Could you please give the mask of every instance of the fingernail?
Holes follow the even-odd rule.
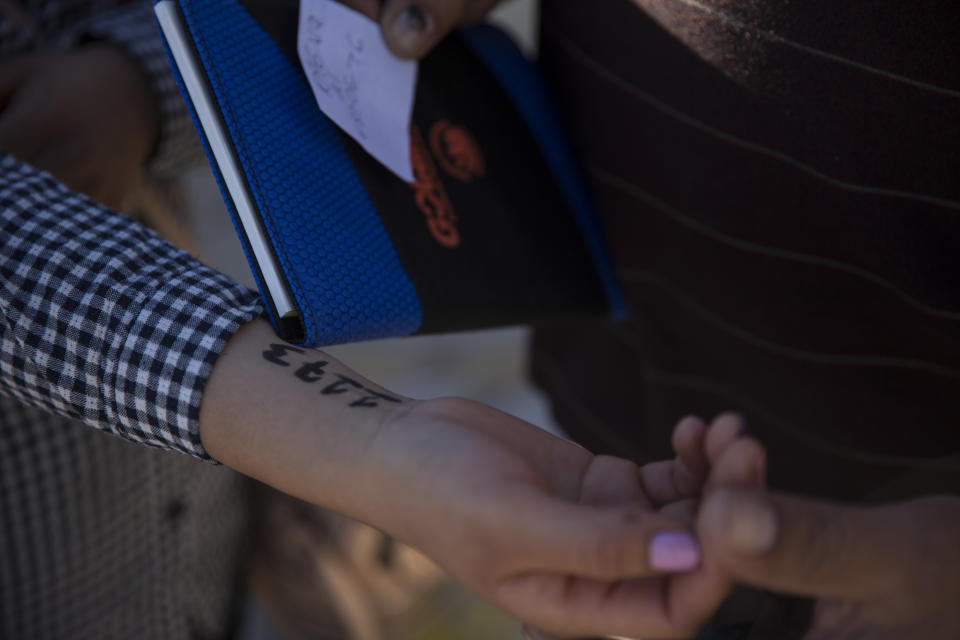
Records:
[[[690,533],[682,531],[669,531],[657,534],[651,541],[649,547],[649,555],[651,567],[656,570],[672,572],[681,571],[688,571],[696,568],[700,561],[700,552],[698,544]]]
[[[723,534],[726,544],[734,551],[749,555],[762,555],[772,550],[778,538],[779,526],[777,515],[770,504],[758,497],[753,496],[729,494],[721,499],[725,499],[723,522]]]
[[[425,11],[417,4],[413,4],[397,14],[392,20],[389,27],[391,35],[396,45],[406,52],[415,53],[422,49],[433,28],[433,20],[429,13]]]

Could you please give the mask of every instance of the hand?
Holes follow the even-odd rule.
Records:
[[[423,57],[438,43],[457,27],[479,21],[497,4],[499,0],[387,0],[381,4],[380,0],[342,0],[344,4],[380,22],[387,45],[398,57],[415,59]]]
[[[151,88],[137,65],[122,49],[110,44],[92,44],[71,51],[38,53],[3,60],[0,64],[0,148],[41,169],[48,171],[69,187],[110,206],[119,207],[139,178],[141,169],[155,146],[159,130],[159,117]]]
[[[699,418],[689,417],[680,421],[674,429],[672,440],[677,459],[652,463],[641,468],[642,485],[653,506],[663,515],[670,515],[685,521],[695,520],[700,496],[719,485],[757,489],[764,485],[765,452],[758,442],[746,437],[744,420],[736,414],[722,414],[707,427]],[[646,613],[633,627],[615,633],[633,638],[691,638],[715,612],[732,590],[734,582],[717,570],[716,565],[706,558],[697,570],[645,581],[657,591],[639,594],[634,606]],[[539,629],[524,627],[524,636],[529,640],[551,640],[552,636]],[[570,629],[557,629],[565,637],[571,637]]]
[[[739,582],[788,594],[815,597],[814,622],[804,640],[900,640],[916,638],[926,640],[954,640],[960,637],[960,497],[937,497],[878,507],[852,507],[758,491],[718,490],[704,500],[697,529],[706,557],[712,558],[727,575]]]
[[[431,557],[475,592],[517,618],[553,633],[588,635],[650,629],[660,634],[675,627],[664,592],[664,574],[695,569],[699,557],[686,529],[693,512],[690,490],[701,487],[706,471],[702,442],[706,427],[696,420],[683,422],[676,438],[681,455],[675,460],[641,468],[624,459],[593,455],[580,447],[485,406],[463,400],[446,399],[418,404],[379,434],[366,454],[379,470],[372,483],[396,488],[357,514]],[[673,506],[657,513],[650,497]],[[698,593],[694,580],[690,605],[696,606]]]
[[[462,399],[412,401],[375,386],[323,352],[279,343],[268,324],[258,319],[237,333],[219,357],[205,388],[199,424],[203,446],[212,457],[286,493],[372,525],[423,552],[485,598],[523,620],[555,633],[591,635],[614,633],[624,635],[650,627],[665,637],[689,621],[676,619],[679,614],[699,621],[704,585],[717,601],[726,587],[709,567],[685,574],[687,587],[671,582],[666,590],[662,576],[698,567],[699,551],[690,531],[693,509],[656,513],[651,500],[680,503],[705,475],[703,427],[695,425],[689,438],[700,452],[642,470],[627,460],[593,455],[576,445],[488,407]]]

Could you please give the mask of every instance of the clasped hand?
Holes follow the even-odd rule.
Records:
[[[677,458],[640,467],[622,459],[597,455],[481,405],[458,399],[417,403],[373,442],[367,453],[383,461],[391,460],[404,494],[369,506],[380,513],[369,517],[399,538],[422,550],[483,597],[539,630],[529,635],[553,634],[564,637],[610,635],[634,638],[691,638],[713,614],[737,583],[816,599],[815,616],[806,640],[877,639],[955,640],[960,637],[960,499],[932,498],[881,507],[849,507],[776,494],[762,488],[766,454],[758,442],[742,435],[742,422],[734,415],[721,416],[709,426],[694,417],[679,422],[672,437]]]
[[[377,468],[368,489],[361,488],[363,512],[350,514],[374,524],[424,552],[477,593],[518,618],[547,632],[567,636],[610,634],[635,637],[689,637],[712,614],[733,586],[714,558],[702,554],[692,533],[698,495],[712,483],[748,488],[759,488],[764,453],[756,442],[739,438],[740,421],[731,415],[720,418],[709,431],[699,419],[682,420],[673,435],[677,458],[640,467],[624,459],[593,455],[581,447],[484,406],[462,400],[436,400],[413,404],[379,431],[364,449],[365,465]],[[385,481],[399,489],[387,495],[374,489]]]

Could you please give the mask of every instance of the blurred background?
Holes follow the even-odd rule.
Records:
[[[260,543],[268,548],[253,560],[254,592],[241,627],[244,640],[350,639],[371,640],[488,640],[519,637],[519,624],[472,596],[416,552],[396,544],[371,528],[291,500],[261,487],[257,490],[260,506]],[[512,328],[482,332],[388,340],[335,347],[326,350],[362,374],[395,391],[411,397],[460,396],[484,402],[544,428],[554,430],[547,402],[526,379],[527,328]],[[251,287],[256,287],[209,167],[199,166],[186,170],[179,187],[187,212],[186,224],[202,259]],[[536,56],[538,4],[535,0],[507,0],[488,18],[512,34],[529,55]]]

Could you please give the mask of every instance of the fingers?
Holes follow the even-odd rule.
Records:
[[[665,460],[647,464],[642,467],[640,476],[644,493],[652,505],[656,507],[699,495],[709,469],[704,448],[706,425],[700,418],[690,416],[680,420],[674,430],[672,440],[677,457],[672,460]]]
[[[609,581],[663,574],[669,572],[688,571],[698,567],[700,560],[699,545],[684,523],[639,505],[597,506],[577,504],[541,496],[536,504],[529,500],[518,501],[510,511],[516,515],[511,546],[523,552],[523,566],[526,570],[559,573],[602,581]]]
[[[746,421],[741,415],[734,413],[724,413],[713,420],[707,432],[705,446],[706,454],[710,464],[714,464],[727,448],[731,444],[746,433]]]
[[[465,18],[468,0],[442,0],[438,2],[427,0],[388,0],[381,15],[381,24],[385,40],[389,48],[397,55],[404,58],[421,58]]]
[[[700,501],[696,498],[686,498],[669,503],[658,509],[660,514],[668,517],[685,524],[691,529],[695,528],[696,516]]]
[[[600,455],[593,458],[580,483],[579,500],[581,504],[598,506],[633,504],[646,507],[651,507],[641,485],[640,468],[631,461],[617,457]]]
[[[676,459],[647,464],[640,470],[644,489],[653,506],[659,507],[677,501],[701,495],[709,479],[711,485],[722,482],[739,486],[756,486],[755,478],[763,477],[764,451],[755,440],[751,446],[737,449],[737,455],[727,457],[722,471],[719,475],[715,467],[727,451],[741,440],[746,433],[745,420],[737,414],[727,413],[718,417],[707,427],[702,419],[692,416],[682,419],[675,428],[672,437],[673,448],[677,454]]]
[[[565,637],[595,637],[601,634],[626,637],[653,638],[686,638],[694,635],[697,624],[677,622],[667,601],[663,581],[654,579],[630,580],[610,583],[546,574],[520,576],[506,582],[498,589],[492,600],[529,625],[528,634],[536,638]]]
[[[902,529],[893,508],[853,508],[758,491],[720,489],[705,498],[698,518],[697,532],[706,554],[716,561],[734,580],[751,585],[785,592],[790,594],[823,597],[865,597],[889,588],[896,575],[892,565],[904,543]]]
[[[752,438],[741,438],[731,443],[713,464],[711,472],[704,491],[705,494],[718,487],[737,488],[761,488],[765,487],[766,463],[766,451],[758,441]]]
[[[478,20],[495,4],[497,0],[387,0],[381,14],[381,24],[385,40],[392,51],[397,55],[404,58],[419,58],[424,56],[441,40],[460,25]]]
[[[751,488],[762,488],[765,465],[765,451],[758,441],[744,437],[744,420],[735,414],[725,414],[714,420],[703,439],[704,457],[709,458],[710,474],[704,493],[716,486]],[[674,575],[667,584],[667,595],[671,610],[677,621],[701,623],[713,615],[732,588],[732,583],[714,557],[706,553],[697,571]],[[674,503],[661,511],[681,519],[692,500]]]
[[[672,435],[672,445],[676,453],[679,464],[675,480],[680,486],[679,488],[689,495],[699,491],[709,472],[709,461],[706,454],[706,440],[708,429],[703,420],[693,416],[688,416],[680,421],[675,428]]]
[[[519,618],[547,632],[571,636],[611,633],[627,635],[640,628],[654,637],[683,637],[683,628],[672,616],[662,581],[654,576],[697,568],[700,558],[697,542],[681,524],[670,518],[637,506],[596,507],[557,501],[544,508],[510,509],[519,516],[513,523],[515,548],[522,551],[527,568],[498,580],[492,600]]]

